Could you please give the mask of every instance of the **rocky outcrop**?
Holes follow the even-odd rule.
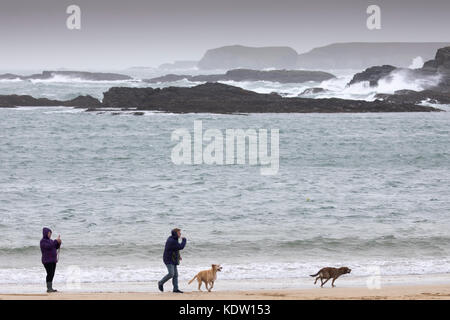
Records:
[[[448,47],[440,48],[437,52],[435,56],[435,59],[425,62],[423,69],[428,70],[432,70],[438,72],[446,72],[444,73],[450,72],[450,46]]]
[[[352,85],[359,82],[369,82],[370,87],[371,86],[377,86],[379,80],[386,77],[390,75],[392,71],[396,70],[397,68],[393,66],[389,65],[385,65],[381,66],[376,66],[368,68],[362,72],[355,74],[352,79],[348,84],[348,85]]]
[[[189,75],[165,74],[167,75],[152,78],[150,79],[145,79],[142,81],[149,83],[156,83],[173,82],[183,80],[191,80],[193,76]]]
[[[441,92],[450,93],[450,46],[448,47],[442,48],[438,50],[434,59],[426,62],[421,70],[424,73],[434,73],[439,74],[441,78],[439,84],[433,89]]]
[[[68,101],[51,100],[43,98],[34,98],[30,96],[8,95],[0,95],[0,107],[33,106],[47,106],[52,107],[61,106],[87,108],[90,112],[119,111],[128,112],[133,109],[136,115],[142,115],[142,110],[147,110],[176,113],[220,113],[224,114],[235,113],[350,113],[373,112],[422,112],[441,111],[435,108],[417,105],[420,99],[413,100],[401,99],[396,96],[380,97],[384,99],[371,102],[355,100],[347,100],[334,98],[328,99],[312,99],[296,97],[292,98],[283,97],[277,94],[261,94],[240,88],[219,83],[207,83],[193,87],[169,87],[161,89],[145,88],[114,87],[105,92],[102,102],[90,96],[81,96]]]
[[[419,56],[425,61],[432,58],[438,49],[450,45],[450,43],[441,42],[425,43],[397,43],[393,42],[385,43],[368,43],[363,42],[359,43],[336,43],[314,49],[306,53],[300,54],[298,57],[297,68],[317,69],[321,70],[328,69],[353,69],[360,70],[377,65],[393,65],[406,68],[411,65],[413,59]]]
[[[79,96],[71,100],[67,101],[63,101],[63,106],[74,107],[93,108],[97,108],[102,106],[102,103],[97,99],[96,99],[89,95],[85,95],[87,96]]]
[[[160,77],[144,80],[149,83],[168,82],[177,81],[185,79],[190,81],[199,82],[235,81],[267,81],[283,83],[301,83],[311,81],[315,81],[319,82],[335,78],[335,76],[327,72],[315,71],[293,70],[280,70],[264,71],[245,69],[236,69],[227,71],[225,74],[201,75],[192,76],[186,75],[180,75],[170,74]]]
[[[323,88],[317,87],[313,87],[315,88],[311,88],[305,89],[301,94],[300,92],[300,96],[307,95],[312,95],[320,93],[324,93],[329,91]]]
[[[355,100],[329,99],[284,98],[276,94],[261,94],[236,87],[218,83],[208,83],[189,88],[184,87],[152,88],[137,88],[115,87],[104,93],[103,108],[134,108],[138,110],[147,110],[178,113],[221,113],[225,114],[234,113],[338,113],[371,112],[421,112],[440,111],[434,108],[405,103],[392,103],[379,100],[372,102]]]
[[[436,81],[425,88],[437,92],[446,93],[450,92],[450,47],[446,47],[444,48],[440,48],[437,52],[434,59],[426,62],[422,68],[411,70],[412,69],[399,68],[389,65],[377,66],[369,68],[360,73],[355,74],[352,80],[347,84],[350,85],[367,80],[372,87],[378,85],[379,80],[385,78],[387,79],[396,72],[396,73],[401,72],[405,81],[409,81],[424,80],[434,78]]]
[[[5,108],[20,106],[60,106],[62,105],[60,101],[43,98],[35,98],[31,96],[27,95],[0,95],[0,107]]]
[[[68,101],[52,100],[44,98],[35,98],[31,96],[27,95],[0,95],[0,108],[10,108],[20,106],[52,107],[59,106],[75,107],[86,108],[94,108],[101,107],[101,102],[98,100],[88,95],[86,96],[80,96],[74,99]]]
[[[20,79],[21,77],[22,76],[15,74],[8,73],[4,74],[0,74],[0,80],[9,80]]]
[[[42,73],[25,76],[13,74],[6,74],[0,75],[0,79],[10,79],[33,80],[46,80],[51,79],[58,76],[69,78],[78,79],[89,81],[122,81],[134,79],[132,77],[125,75],[113,73],[100,73],[77,71],[43,71]]]
[[[198,63],[198,68],[206,70],[210,69],[226,70],[240,68],[246,68],[259,70],[268,68],[285,69],[295,69],[297,62],[298,54],[294,49],[287,47],[249,47],[238,45],[232,45],[208,50]]]
[[[444,93],[438,92],[431,90],[415,91],[411,90],[399,90],[394,92],[394,94],[377,94],[376,97],[377,99],[381,99],[387,102],[392,103],[406,103],[417,104],[421,103],[425,101],[430,103],[441,104],[450,104],[450,93]]]

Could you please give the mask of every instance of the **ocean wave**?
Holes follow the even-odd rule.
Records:
[[[377,249],[388,248],[392,249],[393,247],[404,248],[412,247],[425,249],[442,247],[447,248],[450,246],[450,237],[446,236],[420,237],[400,237],[393,235],[386,235],[368,239],[362,239],[358,237],[329,238],[320,236],[309,239],[301,240],[295,240],[282,242],[278,245],[283,248],[298,248],[296,249],[316,247],[317,248],[328,248],[331,250],[341,250],[351,252],[351,250],[356,248],[360,250],[365,249]]]
[[[19,78],[15,78],[13,79],[0,79],[0,83],[15,83],[23,81],[23,80]]]
[[[139,83],[143,82],[139,79],[119,80],[89,80],[78,77],[74,77],[59,75],[54,75],[50,78],[46,79],[36,79],[22,80],[24,81],[28,81],[33,84],[37,84],[41,83],[45,84],[58,83],[70,83],[101,84],[110,84],[115,85],[125,83]]]
[[[69,265],[60,262],[55,280],[55,284],[69,282],[92,283],[130,283],[153,282],[159,280],[167,271],[162,262],[158,264],[150,264],[146,266],[135,266],[131,265],[117,266],[87,266],[82,263]],[[222,280],[260,280],[283,279],[310,279],[309,275],[330,263],[325,261],[315,261],[311,262],[279,262],[222,264],[223,270],[218,277]],[[382,276],[432,275],[441,274],[448,274],[450,270],[450,259],[419,260],[407,261],[401,259],[389,261],[365,260],[360,262],[349,260],[339,263],[333,262],[336,267],[344,265],[349,266],[352,270],[351,277],[364,277],[373,276],[374,272]],[[43,266],[24,268],[0,268],[0,284],[41,284],[45,274]],[[191,279],[199,270],[203,270],[211,266],[205,263],[201,264],[187,263],[183,262],[179,267],[180,273],[180,282],[184,283]]]
[[[380,80],[377,86],[370,86],[368,82],[360,82],[347,87],[354,74],[345,73],[332,79],[321,82],[289,83],[280,83],[268,81],[219,81],[222,83],[243,88],[244,89],[264,94],[276,93],[285,97],[304,97],[316,99],[327,98],[337,98],[355,100],[375,101],[377,93],[391,94],[398,90],[405,89],[419,91],[429,88],[439,82],[439,76],[430,76],[419,79],[412,79],[409,75],[407,70],[394,71],[391,76]],[[51,93],[52,97],[60,99],[69,92],[73,92],[72,84],[79,87],[80,94],[88,94],[101,98],[104,91],[113,86],[147,87],[162,88],[171,86],[186,87],[195,86],[205,82],[196,82],[183,79],[178,81],[149,84],[138,79],[108,81],[104,80],[90,80],[62,75],[55,75],[50,79],[33,79],[29,80],[13,79],[0,80],[3,90],[17,93],[17,86],[20,86],[20,93],[35,95],[34,90],[41,96],[45,96],[47,91]],[[318,87],[326,90],[322,92],[300,95],[307,89]]]
[[[351,252],[355,249],[361,250],[378,249],[388,248],[392,250],[396,247],[400,249],[414,248],[416,250],[427,250],[431,248],[450,248],[450,237],[446,236],[418,237],[403,237],[392,235],[384,235],[376,237],[364,239],[359,237],[339,237],[334,238],[330,237],[318,236],[307,239],[288,240],[280,241],[269,239],[265,239],[257,241],[245,240],[211,241],[197,241],[190,244],[190,250],[199,253],[214,251],[221,255],[225,255],[229,252],[245,254],[253,254],[259,252],[276,252],[282,249],[314,250],[331,250]],[[65,245],[63,248],[67,255],[103,255],[114,256],[131,255],[144,253],[150,255],[161,253],[162,247],[161,243],[153,244],[141,244],[131,242],[127,243],[121,243],[86,245]],[[24,254],[34,252],[39,249],[38,245],[34,246],[27,245],[20,247],[0,247],[0,255]]]

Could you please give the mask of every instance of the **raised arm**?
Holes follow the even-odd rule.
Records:
[[[181,244],[177,241],[175,239],[171,239],[170,247],[174,250],[183,250],[186,244],[186,238],[183,238]]]
[[[177,242],[178,248],[178,250],[183,250],[187,242],[187,239],[186,238],[182,238],[182,240],[181,244]]]

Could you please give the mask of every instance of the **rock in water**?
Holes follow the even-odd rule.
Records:
[[[347,100],[334,98],[328,99],[289,98],[274,94],[261,94],[240,88],[219,83],[208,83],[189,88],[190,87],[145,88],[114,87],[105,92],[102,103],[93,97],[87,96],[81,96],[68,101],[51,100],[43,98],[34,98],[30,96],[6,95],[0,95],[0,107],[33,106],[66,106],[87,108],[89,112],[98,112],[111,111],[115,112],[119,109],[128,112],[133,109],[135,115],[143,115],[142,111],[147,110],[178,113],[221,113],[226,114],[233,113],[237,114],[244,113],[344,113],[377,112],[421,112],[442,111],[435,108],[417,105],[410,103],[385,101],[377,100],[372,102],[356,100]]]
[[[319,82],[335,78],[335,76],[329,73],[320,71],[292,70],[278,70],[264,71],[244,69],[236,69],[228,71],[225,75],[228,79],[235,81],[268,81],[284,83],[301,83],[310,81]]]
[[[65,106],[77,107],[86,108],[97,108],[101,106],[102,105],[100,101],[96,99],[89,95],[85,95],[87,96],[79,96],[73,99],[68,101],[64,101],[63,104]]]
[[[396,70],[397,68],[393,66],[389,65],[385,65],[381,66],[376,66],[368,68],[362,72],[355,74],[351,81],[347,85],[352,85],[359,82],[369,82],[370,87],[371,86],[377,86],[379,80],[390,75],[392,71]]]
[[[335,78],[334,75],[326,72],[318,71],[292,70],[277,70],[265,71],[246,69],[235,69],[227,71],[225,74],[199,75],[194,76],[169,74],[163,76],[150,79],[144,81],[149,83],[168,82],[178,81],[184,79],[191,81],[198,82],[236,81],[266,81],[284,83],[300,83],[312,81],[319,82]]]
[[[286,98],[276,94],[261,94],[240,88],[219,83],[208,83],[192,87],[169,87],[161,89],[145,88],[113,87],[104,93],[103,108],[135,108],[139,110],[148,110],[178,113],[221,113],[225,114],[234,113],[331,113],[354,112],[420,112],[441,111],[434,108],[404,103],[393,103],[377,100],[372,102],[357,100],[347,100],[334,98],[326,99]]]
[[[424,63],[423,69],[429,69],[442,72],[450,72],[450,46],[448,47],[440,48],[437,52],[434,60],[431,60]]]
[[[27,95],[0,95],[0,107],[8,108],[20,106],[35,106],[39,107],[44,106],[52,107],[59,106],[75,107],[86,108],[96,108],[101,107],[101,102],[98,100],[88,95],[86,96],[80,96],[74,99],[67,101],[52,100],[44,98],[35,98],[31,96]]]
[[[382,99],[387,102],[394,103],[408,103],[417,104],[421,103],[425,101],[432,103],[439,104],[450,104],[450,93],[446,93],[429,90],[418,91],[408,90],[399,90],[392,94],[377,94],[376,97],[378,99]]]
[[[329,91],[323,88],[317,87],[313,87],[315,88],[309,88],[304,90],[299,96],[308,95],[312,95],[320,93],[324,93]]]
[[[437,92],[446,93],[450,92],[450,47],[445,47],[437,50],[435,59],[427,61],[422,68],[413,70],[402,68],[397,68],[391,65],[375,66],[367,69],[360,73],[355,74],[349,85],[368,80],[371,86],[377,86],[380,79],[389,77],[394,71],[402,72],[405,81],[427,80],[434,79],[435,84],[432,83],[423,89],[425,89]],[[428,91],[427,94],[435,95],[435,93]],[[416,97],[410,97],[414,100]],[[446,100],[441,97],[440,100]]]
[[[145,79],[142,81],[149,83],[172,82],[179,81],[185,79],[189,80],[193,77],[190,75],[182,75],[172,74],[168,74],[166,75],[149,79]]]

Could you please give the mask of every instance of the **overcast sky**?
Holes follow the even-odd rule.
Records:
[[[301,53],[316,47],[336,42],[364,41],[369,42],[391,41],[412,42],[437,42],[450,40],[450,0],[380,0],[376,1],[354,0],[170,0],[0,0],[0,28],[1,50],[0,69],[46,69],[62,67],[84,69],[119,69],[134,66],[156,66],[162,63],[177,60],[199,60],[207,49],[226,45],[239,44],[251,46],[289,46]],[[371,4],[380,5],[382,14],[382,30],[369,31],[366,26],[366,7]],[[69,30],[66,26],[66,9],[71,3],[81,7],[81,30]]]

